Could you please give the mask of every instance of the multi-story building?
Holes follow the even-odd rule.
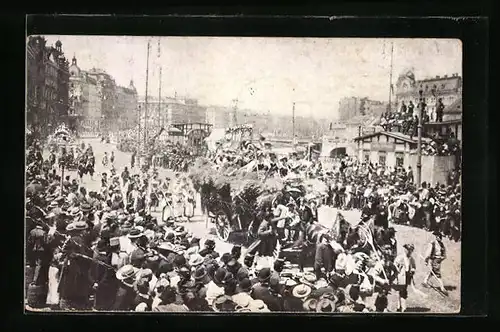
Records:
[[[344,121],[349,119],[353,117],[358,114],[359,114],[359,98],[355,97],[344,97],[339,101],[338,116],[338,120],[340,121]]]
[[[102,130],[108,130],[115,131],[119,129],[119,113],[116,107],[117,103],[117,87],[114,78],[102,69],[93,68],[88,71],[88,75],[96,80],[97,84],[97,95],[101,102],[101,115],[102,121],[100,126]]]
[[[206,112],[207,108],[198,104],[197,100],[193,99],[181,98],[162,97],[160,102],[157,96],[148,96],[147,107],[148,126],[169,126],[173,124],[186,123],[205,123],[207,120]],[[145,97],[140,96],[137,104],[141,115],[141,123],[144,123],[144,118],[146,110],[146,104]]]
[[[371,100],[367,97],[362,98],[356,97],[346,97],[339,100],[338,117],[338,121],[346,121],[358,116],[370,115],[371,116],[379,116],[387,110],[387,103],[380,101]]]
[[[28,125],[37,132],[43,135],[49,134],[59,123],[64,122],[68,123],[68,113],[69,81],[68,63],[62,50],[62,43],[58,40],[54,47],[46,45],[46,40],[40,36],[32,36],[28,38],[27,49],[27,115]]]
[[[456,105],[461,104],[462,94],[462,78],[457,73],[453,73],[451,76],[445,75],[443,77],[437,76],[430,78],[416,81],[413,71],[408,71],[399,75],[396,85],[396,106],[399,111],[404,102],[407,107],[410,101],[415,105],[418,105],[420,96],[419,91],[422,90],[422,95],[427,106],[427,111],[432,119],[435,119],[435,114],[437,102],[440,98],[445,106],[443,121],[456,117]]]
[[[206,117],[205,122],[213,125],[213,129],[220,129],[229,127],[231,112],[232,112],[231,108],[227,107],[219,106],[208,106],[206,110]]]
[[[120,125],[120,129],[128,129],[133,127],[137,124],[138,118],[138,112],[137,108],[138,106],[138,102],[137,91],[134,85],[132,79],[128,87],[118,86],[116,96],[117,96],[115,108],[118,114],[118,118]]]
[[[98,94],[97,80],[88,74],[88,72],[82,70],[78,67],[76,57],[74,56],[69,70],[70,76],[70,113],[78,122],[78,128],[79,132],[98,132],[102,114],[101,107],[101,100]]]

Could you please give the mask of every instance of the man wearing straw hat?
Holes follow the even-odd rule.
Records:
[[[87,244],[84,239],[84,232],[88,227],[87,223],[83,221],[78,221],[68,225],[66,229],[70,237],[63,247],[63,251],[65,259],[61,269],[59,288],[60,296],[60,305],[61,309],[87,309],[89,305],[88,301],[91,289],[91,284],[88,276],[88,272],[90,268],[90,262],[89,258],[92,254]]]
[[[115,300],[112,307],[112,311],[131,311],[135,309],[135,298],[137,294],[134,288],[137,274],[139,270],[130,265],[125,265],[116,272],[116,279],[120,281],[120,285],[116,294]]]

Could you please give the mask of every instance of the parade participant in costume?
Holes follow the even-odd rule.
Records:
[[[107,152],[104,152],[104,155],[102,161],[102,165],[106,168],[108,165],[108,157]]]
[[[399,272],[395,289],[399,292],[398,307],[398,311],[402,312],[406,312],[406,300],[408,296],[408,286],[411,286],[413,282],[413,277],[415,273],[416,269],[416,263],[414,258],[412,255],[415,249],[413,244],[404,244],[405,253],[400,255],[396,258],[394,263]]]
[[[442,234],[438,231],[434,231],[433,234],[435,237],[433,241],[429,244],[426,251],[425,260],[427,267],[430,263],[430,268],[429,272],[424,281],[424,286],[430,286],[429,281],[430,278],[433,277],[438,281],[440,290],[446,294],[447,292],[445,288],[442,280],[441,271],[441,267],[442,261],[446,260],[446,249],[444,244],[442,240]]]

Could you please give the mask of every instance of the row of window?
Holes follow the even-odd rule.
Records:
[[[378,164],[382,166],[393,166],[391,165],[386,165],[387,153],[384,151],[379,151],[378,154]],[[394,166],[399,167],[399,166],[403,167],[404,163],[404,153],[402,152],[395,152],[396,165]],[[363,151],[364,157],[364,162],[366,163],[370,163],[370,157],[371,153],[368,149]]]

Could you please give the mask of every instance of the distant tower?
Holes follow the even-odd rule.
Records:
[[[60,40],[58,40],[57,42],[56,40],[55,46],[56,50],[61,53],[62,53],[62,44]]]
[[[77,60],[75,54],[72,59],[72,65],[77,66]]]

